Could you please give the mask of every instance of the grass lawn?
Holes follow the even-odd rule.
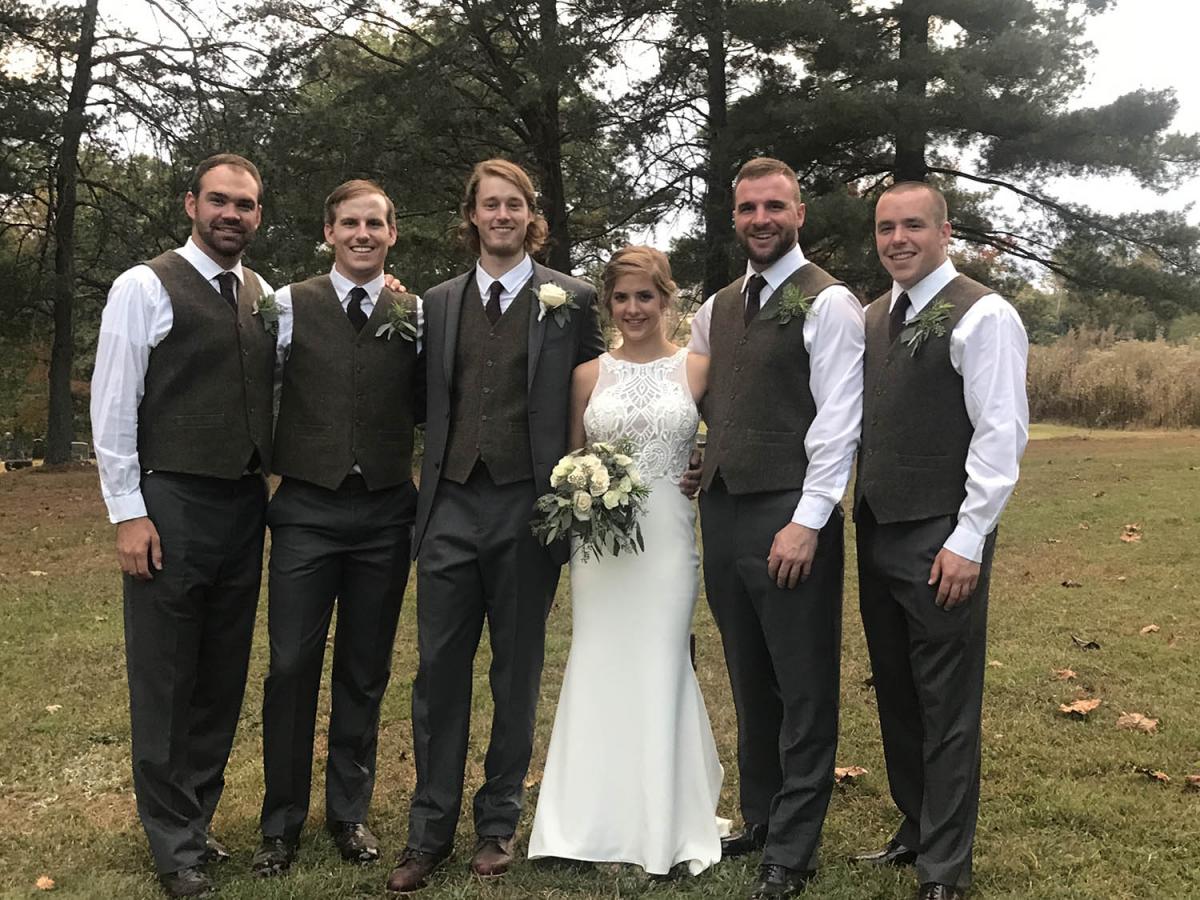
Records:
[[[993,581],[984,722],[983,783],[973,896],[984,898],[1200,898],[1200,790],[1185,790],[1185,777],[1200,772],[1200,437],[1195,434],[1119,434],[1044,428],[1028,448],[1022,482],[1003,520]],[[0,897],[151,898],[159,896],[131,793],[119,578],[94,471],[44,472],[0,473],[0,679],[6,695],[0,710]],[[407,801],[414,781],[409,720],[410,685],[415,668],[414,609],[410,592],[397,640],[392,684],[383,709],[379,774],[371,822],[385,845],[385,862],[362,870],[343,865],[321,827],[322,774],[316,773],[315,810],[292,875],[272,882],[254,881],[247,872],[261,798],[261,687],[266,665],[265,612],[260,618],[244,712],[214,830],[237,854],[217,875],[225,898],[351,898],[383,896],[382,883],[404,838]],[[910,898],[914,892],[911,873],[862,871],[842,862],[849,853],[881,845],[897,822],[888,794],[856,600],[853,558],[847,560],[840,765],[864,765],[870,774],[836,789],[825,830],[824,868],[807,896],[832,898]],[[500,885],[480,885],[464,873],[474,836],[464,817],[455,856],[422,898],[737,897],[753,875],[753,862],[730,861],[694,879],[651,884],[637,870],[560,870],[522,862]],[[735,727],[720,643],[706,606],[696,613],[699,675],[727,773],[720,812],[736,817]],[[523,831],[526,835],[570,635],[569,599],[564,590],[551,616],[542,708]],[[467,790],[479,784],[490,715],[484,646],[476,668],[476,709]],[[1104,702],[1085,722],[1061,716],[1058,704],[1088,696]],[[1116,722],[1124,711],[1159,719],[1154,735],[1120,729]],[[58,883],[49,896],[33,887],[42,874]],[[1140,525],[1140,540],[1121,541],[1126,524]],[[1100,650],[1081,650],[1071,636],[1099,642]],[[1170,783],[1156,782],[1138,769],[1165,772]],[[1069,681],[1052,673],[1066,667],[1077,673]]]

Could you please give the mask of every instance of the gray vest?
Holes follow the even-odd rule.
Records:
[[[956,514],[966,496],[966,459],[974,429],[965,408],[963,380],[950,363],[951,330],[978,299],[994,291],[960,274],[936,295],[929,304],[945,301],[952,306],[943,336],[930,335],[915,354],[899,340],[888,342],[890,292],[875,301],[867,308],[863,424],[855,491],[855,512],[865,500],[877,521],[884,524]]]
[[[747,328],[744,324],[744,302],[740,279],[717,292],[714,298],[710,326],[710,353],[709,385],[703,412],[709,429],[702,473],[702,487],[707,490],[718,472],[731,495],[802,488],[808,461],[803,441],[817,411],[809,386],[810,362],[803,338],[804,316],[795,316],[785,325],[765,315],[777,306],[786,285],[796,285],[804,297],[813,297],[839,281],[810,262],[796,271],[774,292]]]
[[[147,262],[170,296],[173,320],[169,334],[151,351],[138,413],[138,456],[142,470],[158,470],[228,479],[239,479],[256,451],[264,471],[270,470],[273,380],[275,341],[251,309],[262,293],[257,275],[245,268],[236,315],[218,291],[187,260],[172,250]]]
[[[452,411],[445,465],[441,477],[465,484],[478,460],[484,462],[494,483],[507,484],[533,478],[528,409],[528,351],[531,292],[528,285],[523,286],[494,327],[488,322],[475,277],[469,277],[460,312],[452,394]]]
[[[387,322],[389,309],[396,303],[414,300],[383,289],[368,321],[357,334],[341,306],[328,274],[292,285],[293,335],[284,374],[274,445],[274,472],[332,489],[337,488],[357,461],[369,491],[392,487],[408,481],[412,475],[413,425],[413,386],[417,355],[415,344],[398,336],[376,338],[376,332]]]

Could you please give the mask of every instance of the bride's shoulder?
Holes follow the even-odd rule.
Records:
[[[572,378],[572,385],[580,389],[585,386],[589,389],[594,386],[598,378],[601,363],[600,356],[579,364],[573,371]]]

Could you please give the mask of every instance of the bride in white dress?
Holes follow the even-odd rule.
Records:
[[[643,553],[573,558],[570,569],[573,618],[572,640],[543,775],[528,853],[530,858],[544,857],[637,864],[652,874],[665,874],[681,863],[694,875],[721,859],[716,809],[723,775],[704,703],[689,658],[689,633],[699,586],[694,507],[677,486],[686,467],[699,420],[696,403],[705,390],[708,359],[672,345],[664,335],[663,314],[676,290],[665,255],[649,247],[626,247],[614,254],[603,274],[603,300],[622,336],[621,347],[577,368],[573,377],[571,446],[629,436],[637,447],[636,462],[650,492],[641,522],[645,545]]]

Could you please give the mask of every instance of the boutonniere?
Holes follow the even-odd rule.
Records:
[[[252,306],[252,315],[260,317],[264,330],[274,336],[278,337],[280,311],[274,293],[263,294]]]
[[[815,296],[804,296],[798,286],[794,284],[789,284],[784,287],[777,303],[772,309],[767,310],[763,318],[768,319],[777,319],[781,326],[788,324],[793,318],[807,316],[815,299]]]
[[[900,341],[910,348],[910,355],[915,358],[922,345],[932,335],[940,338],[946,334],[946,324],[953,309],[952,305],[944,300],[929,305],[902,329],[899,336]]]
[[[387,320],[376,332],[376,338],[385,337],[389,340],[395,335],[406,341],[415,342],[418,334],[416,301],[413,295],[405,293],[399,295],[387,312]]]
[[[553,282],[545,282],[537,288],[534,296],[540,306],[538,321],[542,321],[548,312],[552,314],[555,322],[560,328],[564,328],[569,320],[571,311],[579,308],[574,301],[574,295]]]

